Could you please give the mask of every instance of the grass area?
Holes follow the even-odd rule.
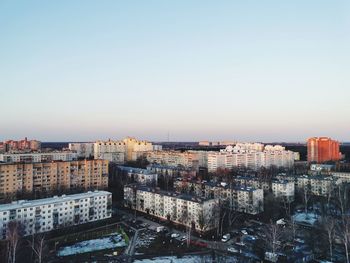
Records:
[[[120,227],[118,231],[118,233],[120,233],[125,241],[126,244],[128,245],[130,241],[129,236],[127,235],[122,227]]]

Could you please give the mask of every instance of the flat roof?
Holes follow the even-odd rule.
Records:
[[[25,208],[39,206],[43,205],[59,203],[63,202],[70,201],[77,199],[81,199],[98,196],[104,196],[112,193],[105,191],[88,191],[88,192],[76,194],[68,195],[56,196],[48,198],[39,199],[33,200],[21,200],[15,201],[11,203],[5,204],[0,205],[0,212],[2,211],[6,211],[14,209]]]
[[[198,196],[181,193],[176,192],[172,191],[166,191],[157,189],[143,185],[138,185],[135,184],[131,185],[127,185],[126,187],[130,186],[131,187],[135,187],[139,190],[147,192],[152,192],[158,194],[177,198],[194,202],[199,203],[210,200],[214,200],[214,198],[210,198],[198,197]]]

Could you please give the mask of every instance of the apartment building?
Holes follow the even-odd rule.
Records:
[[[297,190],[306,190],[312,194],[318,196],[327,196],[333,189],[336,182],[337,181],[333,178],[329,176],[315,175],[316,176],[304,175],[302,176],[297,176],[296,179],[295,183]]]
[[[312,137],[314,138],[309,138],[307,141],[307,148],[308,154],[307,156],[308,162],[313,162],[320,163],[328,161],[337,161],[341,159],[340,147],[339,142],[327,137]]]
[[[123,164],[126,160],[125,156],[126,150],[126,146],[124,142],[122,141],[115,141],[110,140],[106,141],[96,141],[94,144],[94,159],[102,159],[119,164]]]
[[[263,190],[245,186],[229,186],[224,183],[201,182],[191,181],[177,180],[174,184],[174,188],[179,192],[185,192],[196,195],[201,197],[218,199],[219,200],[226,201],[227,204],[236,211],[251,214],[257,214],[263,211]]]
[[[196,170],[190,168],[186,168],[177,166],[170,166],[155,164],[151,164],[147,166],[147,170],[159,174],[159,175],[168,176],[172,178],[180,177],[185,178],[191,178],[196,176],[197,172]]]
[[[70,195],[65,195],[42,199],[32,200],[22,200],[13,202],[8,204],[0,205],[0,239],[6,239],[7,226],[9,222],[14,221],[19,222],[23,229],[23,233],[25,236],[49,231],[66,227],[100,220],[110,218],[112,214],[112,195],[110,192],[102,191],[96,191]]]
[[[2,142],[0,142],[0,152],[4,152],[23,151],[36,151],[41,149],[41,142],[36,140],[28,140],[26,136],[24,140],[14,141],[16,140],[9,140]]]
[[[284,201],[291,202],[293,202],[295,198],[295,183],[287,180],[274,180],[271,182],[271,186],[272,192],[275,198],[280,198]]]
[[[171,166],[181,166],[187,168],[191,168],[198,171],[199,163],[197,154],[189,152],[169,151],[151,151],[153,152],[148,152],[146,155],[147,160],[152,164],[157,164]]]
[[[0,164],[0,196],[11,195],[17,193],[50,192],[57,190],[82,189],[103,189],[108,187],[108,160],[83,160],[81,161],[58,162],[38,163],[22,163]]]
[[[349,183],[350,181],[350,172],[330,172],[330,174],[336,181],[337,179],[337,183]]]
[[[138,140],[131,137],[127,137],[126,139],[114,141],[110,140],[106,141],[96,141],[94,144],[94,159],[105,159],[118,164],[122,164],[127,161],[135,161],[139,158],[145,156],[147,152],[152,151],[155,149],[162,149],[159,145],[155,146],[150,142],[143,140]]]
[[[118,166],[118,170],[123,173],[127,173],[126,174],[132,182],[136,182],[140,184],[148,185],[152,184],[156,185],[157,183],[158,178],[158,174],[151,171],[147,169],[138,168],[123,166]]]
[[[79,155],[75,152],[69,151],[55,151],[51,152],[40,152],[18,153],[6,153],[0,154],[0,162],[11,163],[19,163],[17,162],[30,163],[46,162],[57,161],[70,161],[77,160],[78,156]]]
[[[228,146],[223,150],[219,152],[212,152],[208,153],[208,172],[216,172],[219,168],[224,169],[231,169],[234,167],[246,167],[255,170],[259,169],[261,167],[266,167],[275,166],[279,167],[292,168],[295,160],[298,156],[294,152],[285,150],[285,148],[281,146],[277,145],[273,146],[269,145],[264,146],[261,144],[238,144],[235,146]]]
[[[259,179],[255,177],[245,176],[235,176],[237,177],[232,177],[232,181],[237,185],[251,187],[258,189],[263,189],[264,193],[267,193],[271,191],[271,182],[263,180],[259,180]]]
[[[77,153],[77,156],[81,158],[86,158],[93,157],[94,155],[94,143],[69,143],[69,150],[70,150]]]
[[[218,215],[217,216],[218,208],[217,210],[218,200],[216,199],[202,198],[179,193],[162,191],[157,189],[138,185],[126,185],[124,188],[124,200],[126,206],[162,219],[171,221],[177,224],[180,224],[193,229],[198,232],[207,232],[216,228]]]

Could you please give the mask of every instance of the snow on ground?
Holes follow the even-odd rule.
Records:
[[[294,221],[297,223],[306,223],[312,225],[314,225],[317,220],[318,220],[319,216],[316,214],[312,212],[308,212],[310,213],[298,213],[294,215],[293,216]]]
[[[106,237],[79,242],[71,246],[67,246],[60,249],[57,254],[59,256],[66,256],[84,253],[102,250],[107,249],[111,249],[121,247],[125,247],[126,245],[125,241],[122,238],[120,234],[113,234],[115,235],[110,235]]]

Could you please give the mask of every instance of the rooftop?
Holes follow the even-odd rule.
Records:
[[[72,201],[77,199],[81,199],[93,197],[104,196],[112,193],[105,191],[93,191],[95,192],[88,191],[88,192],[76,194],[68,195],[56,196],[48,198],[32,200],[21,200],[15,201],[11,203],[0,205],[0,212],[15,209],[31,207],[39,206],[49,204],[62,203],[60,202]]]

